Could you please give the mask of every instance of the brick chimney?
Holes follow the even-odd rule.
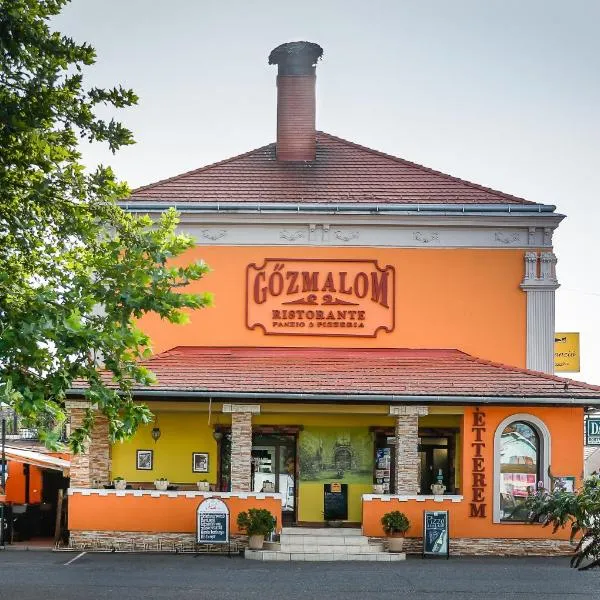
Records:
[[[322,56],[323,50],[318,44],[300,41],[285,43],[273,49],[269,56],[269,64],[278,64],[277,88],[278,92],[277,109],[277,133],[276,156],[278,161],[313,161],[316,157],[315,101],[316,63]]]

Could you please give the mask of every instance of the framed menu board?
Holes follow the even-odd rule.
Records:
[[[197,509],[197,543],[214,544],[229,544],[229,509],[223,501],[217,498],[209,498],[200,503]]]
[[[430,556],[444,556],[449,557],[449,511],[424,511],[423,516],[423,557]]]

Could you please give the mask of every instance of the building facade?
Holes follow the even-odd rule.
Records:
[[[230,507],[234,533],[236,512],[251,506],[267,507],[276,515],[279,525],[322,525],[331,520],[360,526],[367,537],[382,536],[381,515],[396,508],[409,515],[411,548],[420,544],[423,509],[448,509],[454,553],[549,553],[568,549],[568,536],[529,523],[522,503],[530,490],[542,485],[550,489],[560,477],[578,486],[583,476],[583,410],[600,402],[600,388],[553,376],[554,296],[557,285],[552,237],[563,217],[552,207],[501,193],[350,142],[315,129],[315,70],[322,51],[316,44],[303,42],[281,45],[270,54],[269,63],[277,65],[277,142],[248,153],[135,190],[124,208],[156,216],[173,205],[182,213],[180,229],[194,237],[197,246],[175,261],[205,260],[213,271],[189,290],[214,292],[215,307],[191,313],[188,326],[174,326],[147,315],[139,325],[151,335],[156,354],[147,362],[159,379],[154,387],[135,390],[136,398],[150,406],[156,419],[128,442],[110,446],[104,421],[100,416],[86,453],[72,458],[69,521],[73,543],[185,544],[194,541],[196,506],[206,495],[221,496]],[[69,408],[75,425],[86,407],[80,391],[74,390]],[[127,480],[130,490],[105,489],[117,476]],[[151,483],[167,477],[173,489],[158,492]],[[196,487],[204,479],[211,489],[207,492]]]

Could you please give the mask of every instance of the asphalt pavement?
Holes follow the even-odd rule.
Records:
[[[183,599],[240,600],[244,599],[289,600],[304,598],[335,600],[407,599],[416,600],[600,600],[600,570],[581,572],[568,568],[568,558],[477,558],[423,559],[412,557],[402,563],[363,562],[359,563],[327,562],[296,563],[247,561],[239,557],[174,555],[23,552],[0,552],[0,600],[115,600],[176,600]]]

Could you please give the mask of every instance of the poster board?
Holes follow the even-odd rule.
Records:
[[[430,556],[442,556],[449,557],[449,511],[424,511],[423,516],[423,558]]]
[[[229,509],[223,501],[217,498],[207,498],[197,507],[197,543],[214,544],[229,544]]]

